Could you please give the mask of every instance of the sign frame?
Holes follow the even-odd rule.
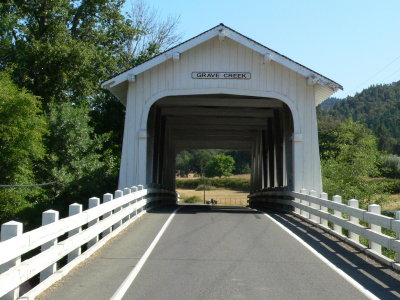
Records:
[[[191,73],[191,78],[194,79],[212,79],[233,80],[250,80],[251,78],[251,72],[218,72],[220,71],[214,72],[199,71],[195,71]]]

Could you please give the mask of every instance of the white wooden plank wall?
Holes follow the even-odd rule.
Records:
[[[139,131],[148,129],[140,127],[145,126],[149,107],[164,95],[181,95],[187,93],[205,94],[225,89],[240,95],[270,94],[281,95],[281,99],[287,99],[298,109],[299,127],[296,133],[303,133],[303,140],[300,153],[304,153],[301,163],[301,170],[306,170],[309,174],[296,174],[297,181],[305,179],[305,182],[297,182],[296,186],[314,186],[319,193],[321,183],[319,160],[315,159],[318,150],[317,145],[314,86],[307,85],[307,79],[295,72],[288,69],[273,61],[264,63],[263,55],[233,41],[226,37],[222,42],[216,37],[181,54],[180,60],[175,62],[171,59],[149,70],[137,75],[136,82],[129,85],[122,159],[120,182],[120,187],[137,184],[146,180],[146,156],[147,151],[145,143],[140,144],[138,137]],[[190,74],[195,71],[250,72],[252,77],[250,80],[218,80],[192,79]],[[140,152],[145,157],[139,157]],[[307,147],[316,148],[311,150]],[[307,165],[307,170],[303,167]]]

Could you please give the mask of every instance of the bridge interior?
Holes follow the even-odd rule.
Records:
[[[151,108],[148,119],[148,143],[147,180],[152,183],[161,184],[169,188],[175,188],[175,156],[181,151],[187,149],[222,149],[243,150],[251,152],[251,191],[277,187],[293,186],[293,156],[292,145],[293,125],[292,116],[289,108],[281,101],[275,99],[226,95],[202,95],[200,96],[181,96],[167,97],[159,100]]]

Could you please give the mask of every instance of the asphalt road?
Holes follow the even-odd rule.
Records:
[[[364,295],[280,227],[260,212],[244,208],[213,207],[203,206],[185,206],[176,215],[123,298],[126,299],[368,299]],[[152,211],[133,224],[111,243],[67,277],[55,287],[45,292],[39,299],[109,299],[118,288],[146,250],[169,216],[172,209]],[[276,213],[270,213],[273,217],[293,231],[328,259],[381,299],[396,299],[400,294],[399,278],[396,274],[385,268],[372,265],[356,251],[348,251],[341,244],[289,215]]]

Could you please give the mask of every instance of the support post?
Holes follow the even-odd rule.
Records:
[[[312,220],[318,224],[320,224],[321,220],[321,218],[319,216],[311,214],[310,216],[311,220]],[[311,207],[315,209],[320,210],[321,208],[322,207],[318,204],[312,203],[310,201],[310,207]],[[318,195],[317,191],[313,190],[310,190],[309,195],[313,197],[318,197]]]
[[[351,199],[348,201],[348,205],[351,207],[355,208],[359,208],[359,201],[355,199]],[[359,243],[359,235],[355,233],[350,231],[349,234],[349,238],[354,241],[354,242]],[[349,219],[349,221],[355,224],[359,225],[359,219],[353,216],[350,216]]]
[[[42,226],[44,226],[58,221],[59,219],[59,212],[54,210],[48,210],[42,213]],[[40,280],[41,282],[53,274],[57,271],[57,264],[55,263],[40,272]],[[55,245],[57,244],[57,238],[54,239],[46,243],[41,246],[41,252],[43,252]]]
[[[103,195],[103,203],[106,203],[113,200],[113,195],[109,193],[107,193]],[[112,227],[109,228],[103,231],[102,236],[103,237],[112,232]],[[107,218],[108,217],[112,214],[112,212],[108,212],[103,215],[103,219]]]
[[[115,201],[119,198],[123,196],[123,191],[121,190],[116,190],[114,194],[114,201]],[[118,222],[113,225],[112,230],[114,230],[119,227],[122,223],[122,220],[119,220]],[[119,207],[113,210],[113,212],[114,214],[118,212],[123,208]]]
[[[321,220],[320,224],[327,228],[328,228],[328,220],[323,218],[321,218]],[[320,194],[320,198],[326,200],[328,200],[328,194],[324,192],[323,192],[321,193]],[[321,205],[321,211],[322,211],[327,213],[328,212],[328,208],[325,206]]]
[[[340,226],[334,223],[333,226],[334,231],[342,235],[342,226]],[[337,203],[342,203],[342,197],[338,195],[334,195],[336,196],[333,196],[332,200]],[[338,217],[342,217],[342,213],[340,211],[336,210],[335,209],[333,215]]]
[[[1,234],[0,238],[1,242],[5,241],[12,238],[22,234],[23,230],[23,224],[19,222],[14,221],[10,221],[1,225]],[[21,257],[17,257],[2,265],[0,265],[0,273],[2,273],[15,266],[21,263]],[[19,296],[19,292],[20,288],[18,287],[13,290],[9,292],[2,297],[2,300],[14,300],[18,298]]]
[[[96,197],[93,197],[88,200],[88,208],[90,209],[100,205],[100,199]],[[98,234],[97,236],[90,240],[87,245],[89,249],[91,247],[98,242],[99,239]],[[97,218],[88,223],[88,225],[89,227],[95,225],[100,220]]]
[[[373,251],[381,255],[382,251],[382,246],[379,244],[372,241],[369,241],[369,248]],[[374,204],[370,204],[372,205],[368,205],[368,211],[372,213],[380,215],[381,213],[381,209],[380,205]],[[381,233],[381,226],[373,224],[369,224],[369,228],[373,231],[379,233]]]
[[[78,214],[82,212],[82,205],[77,203],[76,203],[69,205],[69,216],[72,216]],[[78,247],[78,248],[74,250],[68,254],[68,263],[70,262],[81,254],[81,247]],[[74,235],[80,232],[81,232],[81,227],[79,227],[77,228],[72,230],[68,232],[68,237],[72,237]]]

